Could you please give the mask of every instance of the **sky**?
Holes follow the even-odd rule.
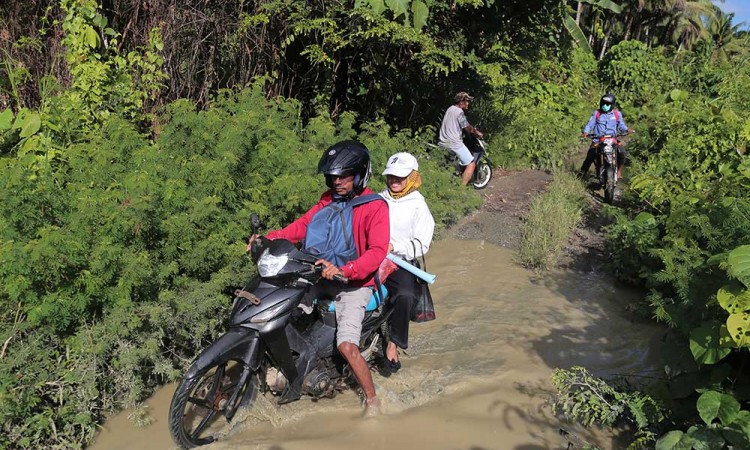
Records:
[[[750,0],[725,0],[723,3],[719,1],[714,0],[714,3],[718,5],[722,10],[728,13],[735,13],[735,15],[733,23],[736,24],[742,22],[746,22],[742,29],[747,29],[750,25]]]

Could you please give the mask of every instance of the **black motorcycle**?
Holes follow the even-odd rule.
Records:
[[[627,135],[623,133],[619,133],[615,135],[607,135],[599,137],[599,141],[596,148],[596,157],[594,161],[598,181],[603,190],[605,203],[612,204],[614,200],[616,187],[618,179],[617,177],[618,171],[618,154],[620,143],[617,137]],[[587,135],[587,137],[593,137],[593,135]]]
[[[184,449],[208,444],[216,440],[216,420],[223,416],[227,423],[231,421],[239,407],[250,407],[259,393],[270,392],[277,396],[279,405],[294,401],[305,395],[317,398],[334,396],[340,391],[349,387],[350,369],[337,350],[335,341],[336,325],[334,302],[330,299],[314,299],[312,314],[303,314],[298,306],[302,302],[309,303],[306,297],[311,287],[321,281],[322,266],[315,266],[316,257],[285,240],[269,240],[261,236],[253,243],[250,256],[257,263],[258,273],[244,288],[236,291],[229,321],[229,330],[201,353],[192,364],[173,395],[169,413],[169,430],[174,441]],[[364,318],[360,346],[363,357],[371,367],[382,361],[389,338],[389,319],[392,311],[383,297],[384,290],[373,295]],[[339,283],[348,281],[340,276]]]

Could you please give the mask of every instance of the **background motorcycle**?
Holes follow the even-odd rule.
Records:
[[[471,181],[472,186],[476,189],[483,189],[488,185],[492,177],[492,163],[486,153],[486,141],[465,133],[463,141],[472,154],[476,166]],[[429,150],[437,150],[445,153],[446,166],[454,168],[455,175],[461,177],[464,167],[460,165],[459,159],[453,151],[443,148],[435,144],[428,143]]]
[[[472,177],[471,182],[475,189],[483,189],[488,185],[492,177],[492,163],[487,156],[486,151],[486,142],[482,139],[478,138],[473,135],[468,134],[463,139],[464,143],[473,155],[476,166]],[[464,170],[458,163],[456,163],[459,174]],[[449,152],[453,155],[453,152]]]
[[[321,280],[322,266],[315,266],[316,257],[297,248],[287,240],[269,240],[261,236],[253,244],[251,254],[253,261],[257,262],[258,274],[242,289],[237,289],[229,320],[230,330],[201,352],[190,367],[173,396],[169,411],[169,429],[174,441],[185,449],[205,445],[216,440],[214,422],[222,416],[227,422],[231,421],[240,406],[248,407],[255,401],[258,393],[270,392],[278,396],[279,405],[296,400],[303,394],[315,397],[332,397],[347,386],[350,369],[337,351],[335,342],[336,322],[332,299],[320,299],[315,302],[312,314],[301,314],[298,306],[313,285]],[[389,319],[392,311],[383,298],[373,295],[363,322],[360,350],[368,363],[373,365],[384,357],[389,337]]]
[[[615,135],[606,135],[599,137],[599,141],[596,149],[597,153],[594,161],[598,180],[603,190],[605,203],[612,204],[614,200],[615,190],[617,184],[618,164],[617,153],[621,144],[617,137],[627,135],[623,133],[619,133]],[[587,137],[594,137],[590,133]]]

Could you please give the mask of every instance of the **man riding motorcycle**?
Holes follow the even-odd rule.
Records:
[[[336,143],[325,151],[319,162],[318,169],[325,177],[329,189],[323,193],[318,203],[312,206],[306,213],[283,229],[270,232],[265,236],[269,239],[286,239],[295,244],[304,239],[306,248],[314,249],[320,259],[315,263],[323,265],[322,277],[329,281],[320,284],[320,292],[333,297],[336,303],[337,339],[337,349],[348,363],[365,396],[365,415],[372,415],[378,412],[379,404],[369,367],[359,351],[359,343],[365,309],[372,294],[377,270],[389,250],[390,230],[388,206],[384,200],[367,187],[371,172],[370,156],[367,148],[360,142],[350,140]],[[342,233],[340,221],[336,227],[328,222],[339,217],[339,213],[328,214],[346,203],[355,204],[349,230],[344,230],[351,236],[345,237]],[[347,286],[333,281],[337,275],[351,280]],[[352,255],[349,242],[353,239],[355,250]],[[257,236],[253,236],[248,245],[249,249]],[[344,251],[339,245],[345,243],[348,250]]]
[[[470,182],[476,168],[476,163],[471,152],[463,142],[463,132],[471,134],[481,139],[484,134],[469,123],[465,115],[473,98],[467,92],[458,92],[454,98],[454,104],[447,109],[442,120],[439,136],[439,146],[453,151],[459,158],[460,164],[463,168],[462,179],[462,184],[465,186]]]
[[[593,135],[592,143],[588,150],[587,155],[580,169],[580,178],[585,177],[591,165],[596,159],[599,141],[602,136],[615,136],[618,132],[623,133],[633,133],[632,129],[628,128],[623,119],[622,114],[616,107],[616,99],[613,94],[607,93],[601,97],[598,109],[594,111],[584,128],[582,134],[583,138]],[[622,177],[622,169],[624,165],[626,155],[626,151],[622,145],[618,145],[617,151],[618,179]]]

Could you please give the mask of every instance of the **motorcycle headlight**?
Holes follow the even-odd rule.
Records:
[[[287,254],[279,256],[271,255],[269,249],[266,249],[261,255],[257,263],[258,272],[261,277],[268,277],[276,275],[285,266],[289,259]]]

